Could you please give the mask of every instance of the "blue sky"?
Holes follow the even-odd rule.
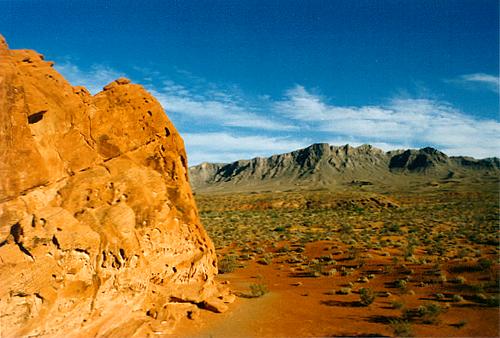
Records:
[[[224,162],[289,151],[317,142],[358,145],[369,143],[386,150],[399,148],[433,146],[451,155],[469,155],[480,158],[500,155],[499,74],[499,10],[497,1],[476,0],[336,1],[235,1],[70,1],[0,0],[0,33],[5,36],[11,48],[35,49],[57,63],[56,67],[73,85],[85,85],[94,93],[119,76],[125,76],[143,85],[158,98],[185,140],[191,165],[206,161]]]

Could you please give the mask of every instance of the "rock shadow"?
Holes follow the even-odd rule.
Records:
[[[393,321],[399,320],[401,318],[397,316],[392,316],[376,315],[372,315],[374,316],[370,316],[367,318],[368,322],[372,323],[385,324],[389,324]]]
[[[324,301],[320,301],[320,304],[328,306],[337,307],[364,307],[364,305],[359,301],[346,301],[328,300],[322,300]]]

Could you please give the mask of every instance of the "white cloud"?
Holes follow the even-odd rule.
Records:
[[[498,76],[482,73],[474,73],[470,74],[466,74],[462,75],[455,81],[466,85],[471,85],[474,87],[480,87],[485,88],[494,92],[499,93],[500,80]]]
[[[204,161],[229,161],[290,151],[317,142],[328,141],[332,144],[346,144],[357,145],[368,143],[385,150],[433,146],[450,155],[467,155],[481,158],[500,155],[500,123],[496,120],[483,120],[464,114],[448,103],[430,99],[395,98],[382,105],[340,106],[331,103],[328,98],[316,94],[299,85],[287,90],[283,99],[278,102],[265,95],[249,99],[236,88],[221,88],[214,84],[197,79],[187,87],[171,81],[164,81],[162,87],[149,85],[148,89],[160,102],[185,137],[191,163],[195,164]],[[125,74],[104,65],[94,65],[85,70],[69,62],[55,66],[72,84],[85,86],[93,94],[101,91],[102,87]],[[498,92],[499,78],[487,74],[477,73],[460,76],[461,83],[481,85]],[[252,135],[242,135],[242,130],[260,130],[268,136]],[[191,130],[207,130],[207,125],[213,132],[183,133],[182,128],[186,126]],[[289,135],[282,138],[276,135]]]
[[[62,74],[73,86],[84,86],[94,95],[101,91],[104,86],[117,79],[126,75],[125,74],[103,65],[93,65],[87,70],[83,70],[74,64],[69,62],[54,65],[55,69]]]
[[[224,91],[215,89],[205,90],[201,90],[196,94],[184,87],[175,83],[168,81],[162,89],[149,88],[153,95],[157,98],[168,113],[175,113],[185,118],[189,118],[193,119],[193,123],[212,123],[220,126],[257,129],[276,131],[293,130],[297,127],[279,120],[268,117],[258,113],[256,108],[252,107],[249,103],[236,96]]]
[[[275,154],[287,152],[308,146],[311,142],[308,140],[300,141],[283,137],[272,137],[260,135],[251,135],[241,136],[224,132],[212,132],[210,133],[184,133],[183,136],[188,155],[189,165],[195,165],[204,162],[222,162],[227,163],[242,159],[247,159],[259,156],[270,156]]]
[[[338,138],[345,139],[352,139],[351,144],[362,143],[393,145],[404,145],[408,147],[416,147],[427,145],[455,154],[468,155],[477,157],[498,156],[500,152],[500,123],[492,120],[481,120],[464,114],[447,103],[426,99],[407,99],[399,98],[391,100],[385,105],[373,106],[345,107],[329,104],[324,98],[310,93],[303,86],[296,86],[286,92],[285,99],[275,104],[275,109],[283,115],[309,125],[311,129],[332,133]]]

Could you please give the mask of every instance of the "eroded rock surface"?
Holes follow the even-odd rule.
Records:
[[[200,307],[223,312],[227,293],[214,282],[217,267],[213,245],[200,223],[187,176],[187,161],[182,139],[156,100],[141,87],[125,79],[118,79],[94,97],[84,88],[71,86],[40,54],[29,50],[9,50],[4,39],[0,37],[0,333],[4,337],[38,335],[69,336],[144,336],[155,333],[170,332],[179,318],[184,316],[193,317]]]

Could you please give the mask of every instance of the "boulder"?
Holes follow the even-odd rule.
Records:
[[[73,87],[38,53],[28,50],[11,50],[0,36],[0,278],[0,324],[2,336],[129,336],[171,332],[180,318],[193,316],[199,308],[224,298],[228,291],[213,280],[218,267],[213,244],[201,224],[188,180],[187,159],[182,139],[157,100],[142,87],[123,77],[106,86],[104,90],[93,97],[84,87]],[[216,302],[209,309],[221,312],[225,307]]]

